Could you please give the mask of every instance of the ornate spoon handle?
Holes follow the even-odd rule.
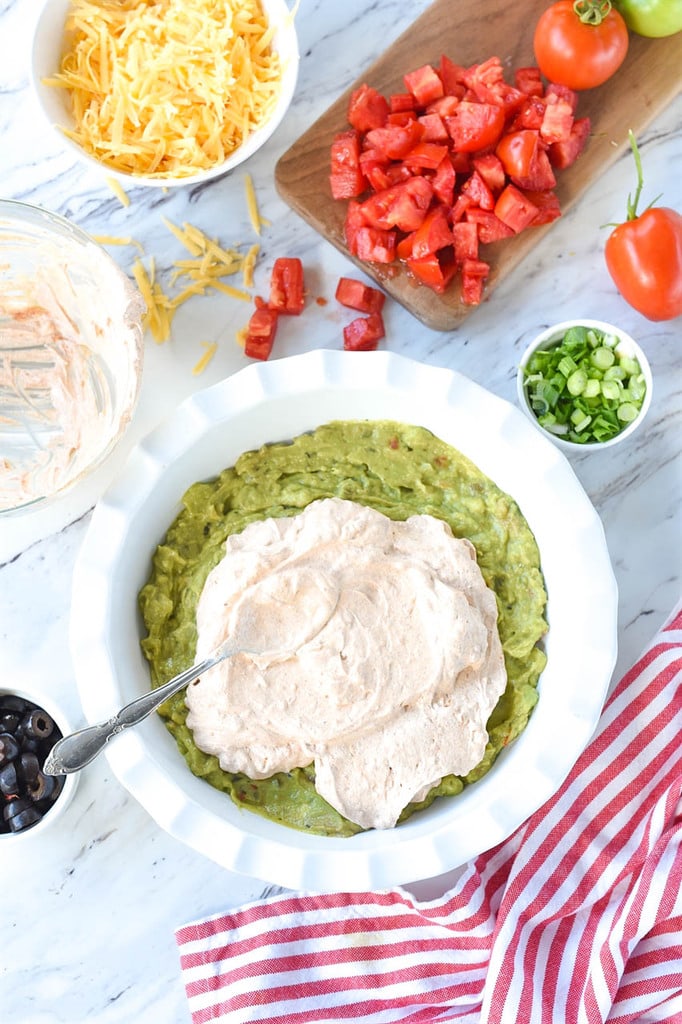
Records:
[[[224,646],[216,653],[187,669],[163,685],[136,698],[107,721],[77,731],[59,740],[50,751],[43,768],[44,774],[59,775],[76,772],[94,760],[110,740],[124,730],[141,722],[162,705],[166,700],[223,659],[241,652]]]

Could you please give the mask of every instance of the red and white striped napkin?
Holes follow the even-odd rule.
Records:
[[[378,1024],[456,1021],[471,1024],[639,1024],[682,1022],[682,606],[608,698],[595,736],[556,795],[525,822],[508,840],[471,862],[451,890],[441,899],[421,904],[403,890],[323,895],[285,894],[178,928],[176,936],[193,1024],[208,1022],[292,1024],[357,1020]]]

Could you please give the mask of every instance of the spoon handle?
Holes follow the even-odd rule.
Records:
[[[63,738],[54,745],[45,761],[43,772],[48,775],[61,775],[76,772],[92,761],[112,738],[127,728],[138,724],[161,706],[166,700],[216,664],[237,652],[230,648],[222,648],[216,653],[187,669],[159,687],[140,696],[125,706],[107,721],[82,729]]]

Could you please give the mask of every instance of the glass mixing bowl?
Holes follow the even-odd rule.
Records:
[[[105,250],[70,221],[39,208],[13,201],[0,201],[0,516],[41,505],[74,486],[104,460],[123,433],[132,415],[139,393],[143,356],[143,301],[136,288]]]

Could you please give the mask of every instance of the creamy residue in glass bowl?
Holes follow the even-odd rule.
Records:
[[[102,461],[131,418],[139,389],[142,354],[142,301],[133,285],[104,250],[66,221],[22,204],[0,203],[0,513],[21,508],[62,492]]]

